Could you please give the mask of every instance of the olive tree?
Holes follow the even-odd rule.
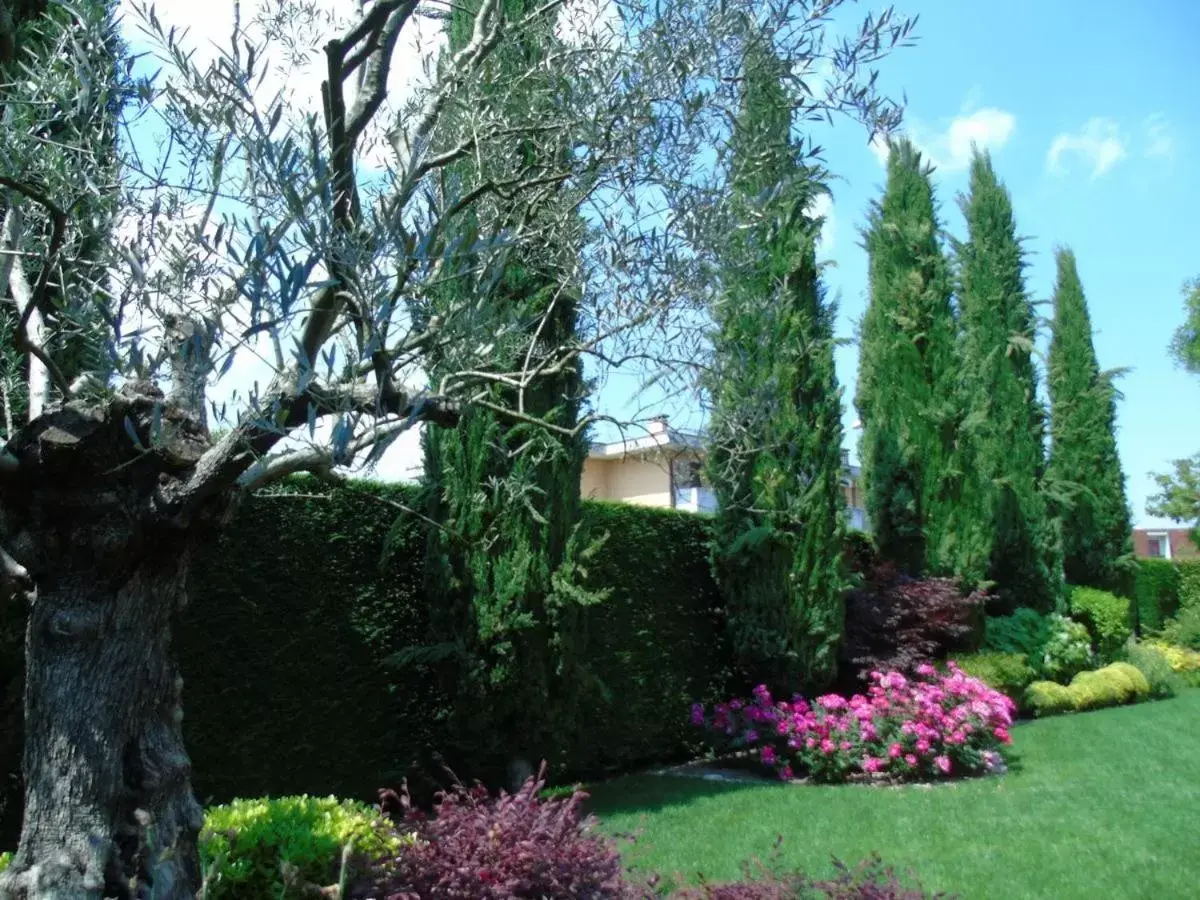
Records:
[[[191,897],[201,883],[196,842],[202,819],[181,734],[183,685],[171,654],[172,623],[183,609],[193,553],[234,515],[240,497],[300,471],[336,478],[349,467],[373,464],[407,429],[455,427],[464,410],[479,407],[538,428],[565,428],[530,411],[523,399],[532,386],[582,362],[594,373],[624,367],[683,380],[702,345],[687,338],[711,288],[702,247],[716,244],[723,185],[704,168],[738,108],[738,60],[728,50],[748,28],[775,34],[780,56],[800,72],[823,55],[829,74],[808,112],[850,107],[873,126],[893,124],[896,108],[877,97],[864,63],[878,57],[892,27],[872,17],[835,45],[815,40],[841,0],[704,0],[667,4],[619,0],[595,9],[553,0],[515,17],[500,0],[480,4],[467,42],[429,64],[416,89],[398,92],[394,72],[414,51],[410,36],[422,17],[446,12],[415,0],[237,2],[222,46],[198,47],[149,7],[134,7],[124,31],[153,48],[150,57],[110,59],[111,8],[51,2],[68,20],[51,60],[29,50],[3,101],[44,121],[0,131],[0,183],[11,346],[33,367],[41,412],[15,425],[0,458],[0,559],[6,598],[27,606],[23,833],[12,867],[0,877],[0,898]],[[537,321],[519,321],[492,301],[508,259],[577,233],[580,215],[589,226],[578,269],[561,274],[579,289],[577,329],[550,342]],[[70,379],[46,348],[86,311],[103,324],[90,338],[106,359],[99,371]],[[64,109],[118,108],[117,166],[91,166],[95,142],[85,129],[56,133]],[[518,72],[498,52],[557,9],[568,37]],[[101,198],[115,211],[111,240],[85,243],[79,214]],[[432,311],[425,299],[455,282],[471,286]],[[80,271],[90,272],[86,290],[59,291]],[[493,365],[498,343],[514,366]],[[568,429],[577,434],[597,418],[594,412]]]

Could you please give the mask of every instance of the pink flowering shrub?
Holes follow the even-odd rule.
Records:
[[[998,771],[1004,769],[1003,746],[1011,742],[1009,731],[1016,708],[1010,699],[950,664],[944,675],[928,664],[918,666],[912,678],[897,672],[871,672],[868,693],[846,698],[832,693],[810,702],[798,696],[789,701],[776,701],[764,686],[757,687],[749,700],[736,699],[708,710],[698,704],[692,708],[692,723],[713,732],[734,747],[757,750],[760,760],[786,780],[803,773],[821,781],[840,782],[859,775],[921,780]]]

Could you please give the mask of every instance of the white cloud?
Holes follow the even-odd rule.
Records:
[[[948,171],[958,171],[966,169],[970,163],[972,144],[981,149],[1000,149],[1008,142],[1015,130],[1016,124],[1015,115],[992,106],[954,117],[946,131],[929,138],[923,137],[919,131],[914,133],[914,140],[930,157],[932,162],[940,169]]]
[[[886,166],[890,151],[887,136],[880,134],[876,134],[870,142],[869,148],[881,166]]]
[[[952,118],[945,130],[934,130],[913,119],[904,132],[917,146],[940,172],[955,172],[965,170],[970,164],[972,144],[983,150],[996,150],[1006,145],[1016,130],[1016,119],[1012,113],[995,107],[987,107],[964,113]],[[885,138],[878,136],[871,142],[870,149],[882,166],[887,164],[888,150]],[[964,109],[969,106],[972,96],[968,94],[968,103],[964,104]]]
[[[1175,141],[1170,125],[1162,114],[1154,114],[1146,119],[1144,125],[1146,136],[1146,145],[1144,153],[1145,157],[1158,157],[1173,158],[1175,154]]]
[[[819,256],[828,258],[833,252],[835,240],[836,220],[832,197],[827,193],[821,193],[809,205],[806,211],[811,218],[823,218],[824,220],[816,248]]]
[[[1080,131],[1072,133],[1059,133],[1052,141],[1046,157],[1047,170],[1053,175],[1064,175],[1067,170],[1063,158],[1078,157],[1091,166],[1091,178],[1098,178],[1127,156],[1126,142],[1115,119],[1095,116],[1087,122]]]

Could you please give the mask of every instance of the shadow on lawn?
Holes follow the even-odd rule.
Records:
[[[787,789],[787,785],[779,782],[763,781],[721,781],[689,776],[644,774],[631,776],[587,786],[588,799],[585,810],[601,818],[607,816],[658,812],[668,807],[687,805],[706,798],[723,796],[746,790]]]

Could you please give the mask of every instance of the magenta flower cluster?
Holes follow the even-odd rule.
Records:
[[[911,679],[897,672],[871,672],[868,693],[847,698],[831,693],[810,702],[796,695],[791,702],[774,700],[765,686],[756,688],[751,699],[716,704],[711,711],[696,703],[692,710],[692,724],[711,730],[722,742],[757,751],[763,764],[776,769],[783,780],[806,774],[818,780],[838,782],[860,775],[916,780],[1002,771],[1004,767],[1003,747],[1011,742],[1009,731],[1015,711],[1013,701],[949,663],[945,674],[926,664],[918,667]]]

